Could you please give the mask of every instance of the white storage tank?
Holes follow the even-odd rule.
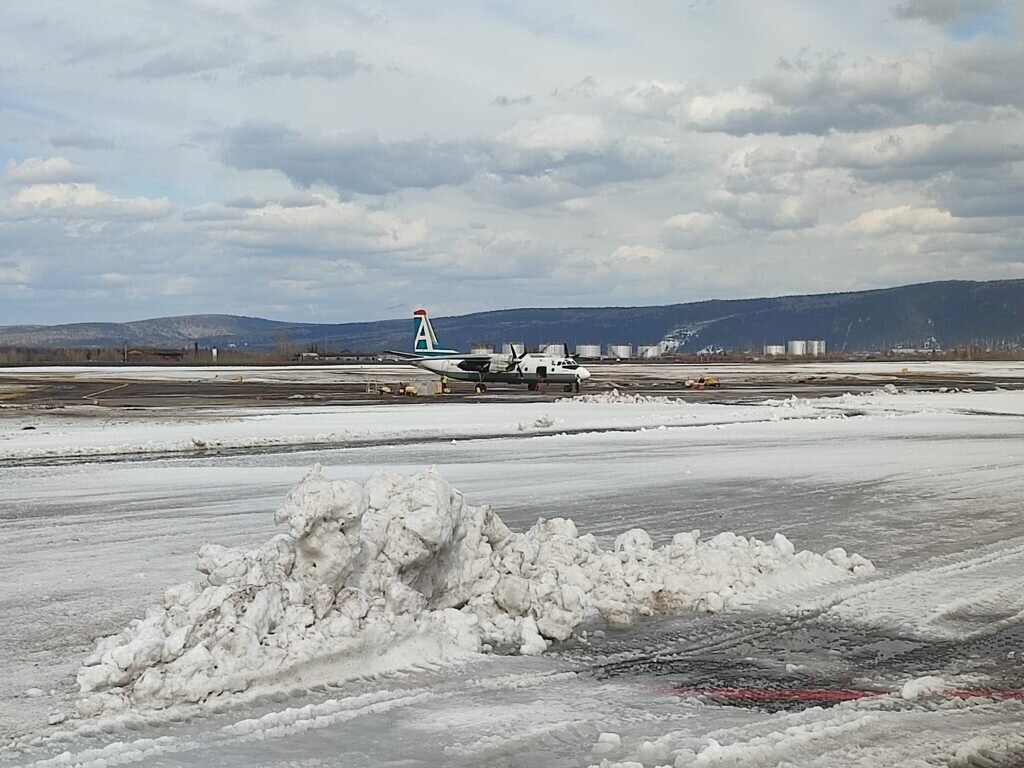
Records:
[[[502,345],[502,354],[507,356],[512,354],[521,355],[525,345],[523,342],[504,342]]]
[[[601,346],[598,344],[576,344],[576,356],[583,358],[593,359],[597,359],[601,357]]]
[[[470,353],[474,355],[481,355],[485,354],[489,355],[494,353],[494,347],[492,344],[482,343],[474,343],[471,347]]]
[[[786,353],[791,356],[805,356],[807,353],[807,340],[791,340],[787,342]]]
[[[627,359],[632,358],[632,344],[610,344],[608,348],[608,353],[609,357],[620,359]]]
[[[637,349],[637,357],[643,359],[651,359],[659,357],[661,354],[661,350],[660,345],[648,345],[639,345]]]
[[[786,354],[786,347],[783,345],[776,345],[773,344],[769,345],[765,345],[763,349],[763,354],[766,356],[780,356]]]
[[[541,353],[549,356],[560,357],[564,357],[568,356],[568,346],[562,342],[550,342],[541,344],[539,348]]]
[[[814,356],[821,356],[825,354],[825,341],[820,339],[807,340],[807,354]]]

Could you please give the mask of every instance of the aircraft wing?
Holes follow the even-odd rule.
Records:
[[[488,354],[465,354],[433,355],[427,356],[404,352],[390,351],[385,351],[383,354],[397,357],[403,360],[413,361],[426,360],[455,360],[479,363],[490,362],[492,356]]]

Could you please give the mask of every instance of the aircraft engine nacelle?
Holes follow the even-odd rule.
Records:
[[[515,371],[514,366],[511,370],[509,367],[512,362],[512,359],[510,355],[502,354],[492,354],[490,357],[490,361],[489,366],[491,371],[496,372],[504,372],[510,370]]]

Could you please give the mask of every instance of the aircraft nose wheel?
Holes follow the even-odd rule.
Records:
[[[487,389],[486,385],[482,383],[478,383],[475,387],[476,394],[482,394],[486,393]]]

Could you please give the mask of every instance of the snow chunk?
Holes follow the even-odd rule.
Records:
[[[621,738],[619,734],[611,732],[603,732],[599,734],[597,742],[592,746],[592,751],[597,754],[601,754],[615,751],[621,748]]]
[[[206,579],[170,587],[159,604],[117,636],[100,639],[78,674],[82,715],[136,708],[159,708],[243,690],[262,680],[279,679],[313,660],[346,658],[359,666],[409,643],[422,661],[445,662],[493,648],[516,649],[523,655],[543,654],[551,642],[566,640],[584,622],[626,626],[639,617],[689,610],[721,611],[740,604],[737,597],[760,586],[848,576],[871,571],[870,562],[839,549],[820,555],[797,551],[781,533],[770,543],[726,533],[701,542],[699,531],[677,533],[669,544],[658,548],[645,530],[632,528],[616,538],[612,550],[603,549],[592,534],[581,535],[571,519],[539,519],[526,533],[513,533],[488,506],[473,506],[433,468],[410,477],[379,471],[363,484],[326,479],[317,465],[286,497],[274,518],[287,531],[252,549],[235,549],[209,543],[199,549],[197,568]]]
[[[925,676],[923,677],[910,680],[903,685],[900,695],[904,700],[915,700],[941,693],[950,687],[944,679],[936,676]]]

